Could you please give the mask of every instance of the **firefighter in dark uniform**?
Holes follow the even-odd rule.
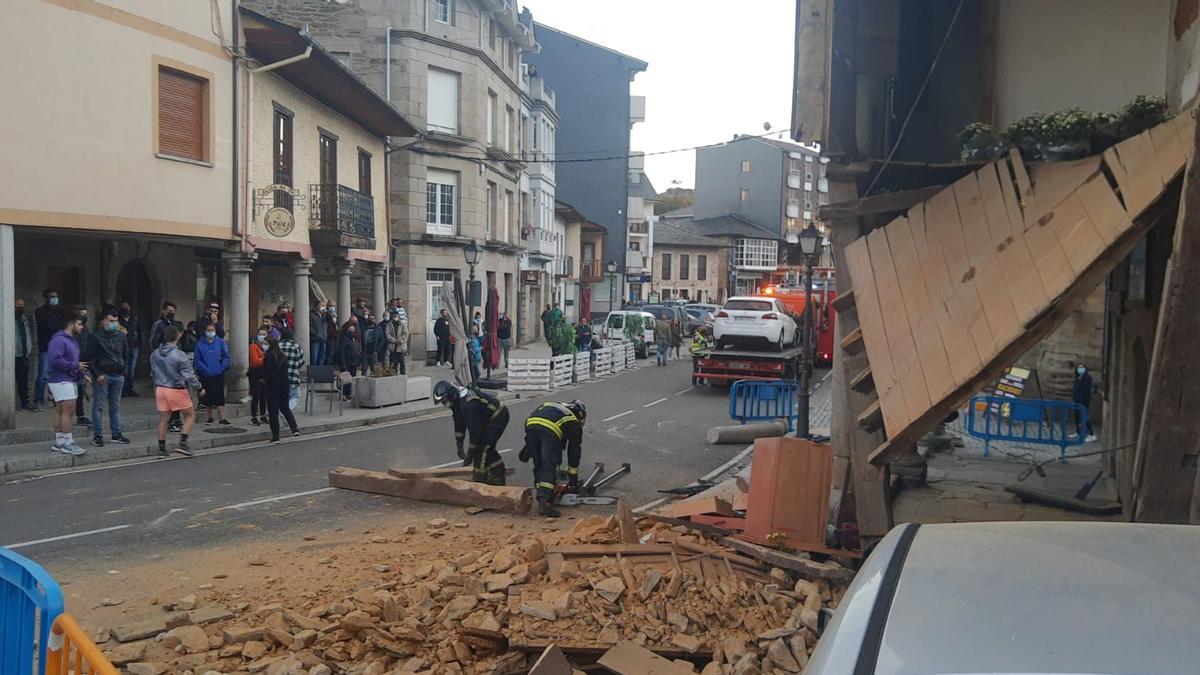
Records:
[[[551,517],[557,517],[561,514],[554,508],[558,475],[565,447],[567,463],[566,470],[568,492],[578,488],[578,470],[581,458],[583,427],[586,416],[586,407],[581,401],[575,400],[568,403],[544,402],[530,414],[525,425],[525,444],[519,456],[522,462],[532,459],[536,493],[540,514]]]
[[[509,422],[509,411],[496,397],[473,388],[460,387],[443,379],[436,384],[433,391],[434,402],[450,408],[452,412],[458,456],[464,460],[464,465],[472,465],[472,480],[497,486],[505,484],[506,467],[496,447]],[[469,434],[469,445],[464,453],[464,440]]]

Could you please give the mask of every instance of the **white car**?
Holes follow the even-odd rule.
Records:
[[[798,326],[782,302],[775,298],[756,296],[731,297],[714,315],[713,335],[718,349],[722,349],[728,344],[763,341],[778,351],[796,343],[798,338]]]

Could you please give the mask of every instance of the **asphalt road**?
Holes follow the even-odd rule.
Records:
[[[444,414],[360,430],[289,439],[278,445],[247,445],[185,459],[154,460],[53,473],[0,486],[0,542],[50,567],[109,556],[152,556],[184,548],[234,544],[239,539],[354,526],[355,519],[382,510],[431,508],[424,504],[328,488],[325,474],[340,465],[380,470],[393,466],[428,467],[456,462],[450,416]],[[727,464],[743,452],[744,446],[709,446],[703,438],[708,427],[727,422],[727,389],[690,388],[690,359],[659,367],[650,364],[635,371],[558,392],[555,398],[585,400],[589,411],[581,473],[586,474],[595,461],[612,468],[629,461],[634,471],[606,487],[604,494],[623,497],[636,507],[660,498],[657,489],[685,485]],[[531,465],[520,463],[515,456],[522,444],[524,418],[540,398],[510,402],[513,420],[499,445],[508,464],[517,468],[509,484],[532,484]],[[599,507],[575,507],[577,513]]]

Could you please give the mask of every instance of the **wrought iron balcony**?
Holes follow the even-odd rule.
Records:
[[[605,271],[603,261],[599,260],[589,260],[583,262],[581,268],[581,276],[583,281],[587,283],[594,283],[602,281]]]
[[[310,216],[310,241],[316,247],[375,248],[375,231],[373,197],[357,191],[343,185],[329,184],[312,184],[310,188],[311,201]]]

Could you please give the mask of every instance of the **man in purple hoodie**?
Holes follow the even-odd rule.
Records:
[[[78,393],[77,382],[86,382],[90,380],[86,372],[87,364],[81,363],[77,337],[83,329],[83,322],[73,313],[64,323],[64,327],[50,338],[46,355],[47,361],[46,377],[49,391],[56,405],[55,441],[51,450],[71,455],[82,455],[87,452],[74,441],[71,430],[75,421]]]

